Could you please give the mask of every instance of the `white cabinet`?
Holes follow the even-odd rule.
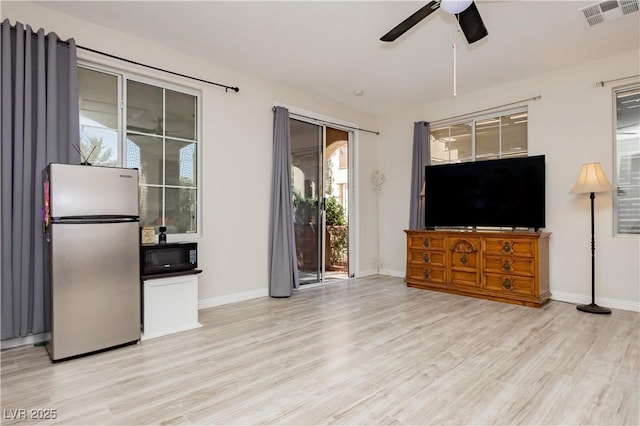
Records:
[[[143,325],[144,331],[140,340],[145,340],[201,327],[198,321],[198,276],[194,274],[160,278],[148,279],[143,281]]]

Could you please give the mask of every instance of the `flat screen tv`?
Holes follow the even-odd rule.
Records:
[[[425,224],[426,228],[443,227],[507,227],[518,228],[522,227],[539,229],[545,227],[545,156],[534,156],[451,164],[425,166]]]

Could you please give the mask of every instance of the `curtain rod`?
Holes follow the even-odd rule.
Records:
[[[235,87],[206,80],[172,71],[157,67],[138,62],[104,52],[76,44],[76,48],[88,51],[111,58],[115,59],[136,65],[152,69],[166,73],[189,79],[224,88],[226,92],[230,91],[239,92],[239,87]],[[57,39],[56,42],[63,44],[68,45],[70,44],[68,40]],[[8,23],[11,28],[15,28],[10,25],[9,19],[5,19],[2,23]]]
[[[518,104],[529,101],[536,101],[542,98],[540,94],[536,96],[521,100],[508,103],[501,105],[472,112],[444,119],[434,121],[428,124],[432,125],[436,125],[451,121],[460,118],[477,115],[479,113],[486,112]]]
[[[226,84],[222,84],[184,74],[181,74],[174,71],[170,71],[163,68],[156,67],[138,62],[108,53],[102,52],[98,50],[76,44],[76,48],[84,50],[121,61],[162,72],[190,79],[220,87],[223,87],[225,92],[232,90],[236,93],[240,91],[240,87],[227,86]],[[69,41],[57,39],[56,42],[69,45]],[[9,19],[5,19],[3,22],[9,23]],[[15,27],[10,25],[12,29]]]
[[[239,93],[239,87],[234,87],[218,83],[179,73],[153,66],[145,64],[124,58],[100,51],[80,45],[76,45],[77,48],[81,49],[122,61],[130,63],[136,65],[145,67],[166,73],[190,79],[224,88],[227,93],[229,89]]]
[[[598,86],[603,87],[607,84],[616,82],[640,77],[640,74],[636,74],[631,76],[623,77],[615,79],[607,80],[596,82],[595,81],[595,86],[598,87]]]
[[[362,131],[379,135],[379,131],[376,131],[359,128],[346,125],[338,123],[335,123],[316,118],[312,117],[310,117],[295,113],[290,113],[289,115],[291,116],[313,120],[317,122],[339,126],[346,129]],[[275,111],[275,107],[273,107],[271,111]]]
[[[232,89],[235,93],[239,92],[239,87],[234,87],[214,82],[183,74],[161,68],[146,64],[138,62],[114,55],[80,45],[76,45],[76,48],[84,50],[101,55],[136,65],[141,66],[174,75],[190,79],[224,88],[226,93],[227,92]],[[65,44],[69,45],[69,42],[65,40],[58,40],[59,43]]]

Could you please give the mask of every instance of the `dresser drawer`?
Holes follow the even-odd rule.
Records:
[[[457,253],[455,252],[451,254],[451,268],[460,268],[477,269],[478,265],[478,257],[477,253]]]
[[[438,235],[432,235],[425,233],[415,233],[408,235],[408,244],[410,248],[415,248],[435,250],[445,250],[445,245],[444,247],[445,241],[444,236]]]
[[[530,257],[502,256],[488,256],[484,256],[483,271],[487,273],[502,274],[512,274],[533,276],[535,271],[534,259]]]
[[[411,249],[408,253],[408,262],[428,265],[445,266],[445,251],[431,251],[415,249]]]
[[[534,279],[531,277],[524,277],[512,275],[496,275],[486,274],[484,281],[484,288],[488,290],[527,295],[534,295]]]
[[[536,240],[532,239],[521,239],[504,237],[506,238],[484,238],[484,244],[485,246],[483,251],[486,255],[519,256],[533,256],[535,252],[535,246]]]
[[[447,243],[451,252],[451,266],[455,268],[460,267],[475,269],[478,267],[479,260],[478,256],[481,245],[480,240],[476,238],[449,238]]]
[[[443,283],[445,282],[445,270],[443,267],[429,266],[414,265],[410,265],[407,269],[407,279],[418,280],[424,280],[432,282]]]
[[[480,287],[480,282],[478,273],[474,271],[467,271],[451,270],[450,283],[453,284],[468,286],[473,287]]]

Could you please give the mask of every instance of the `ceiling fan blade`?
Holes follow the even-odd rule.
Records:
[[[429,3],[407,18],[381,38],[380,39],[381,41],[390,42],[394,41],[440,7],[440,2],[434,0]]]
[[[459,14],[456,14],[456,17],[468,43],[470,44],[474,43],[488,35],[487,30],[482,20],[474,1],[470,6]]]

